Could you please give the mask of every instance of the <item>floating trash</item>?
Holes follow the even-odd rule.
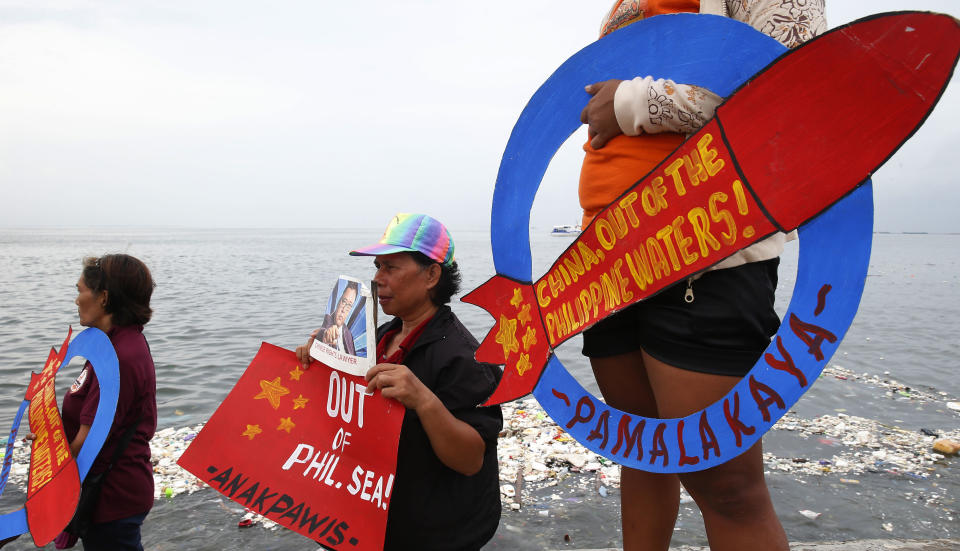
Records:
[[[932,450],[945,455],[957,455],[960,451],[960,442],[948,439],[940,439],[933,442]]]
[[[822,514],[822,513],[809,510],[799,510],[798,512],[805,517],[811,520],[815,520],[819,518]]]

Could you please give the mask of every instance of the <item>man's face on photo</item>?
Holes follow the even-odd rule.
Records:
[[[336,324],[339,326],[343,326],[349,313],[353,306],[357,294],[355,289],[348,287],[343,293],[339,301],[334,315]]]

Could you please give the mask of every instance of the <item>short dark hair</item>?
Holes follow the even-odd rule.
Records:
[[[348,281],[346,286],[341,294],[341,298],[346,291],[352,289],[356,294],[360,294],[359,293],[358,283],[355,281]]]
[[[85,285],[96,293],[107,291],[107,301],[104,310],[112,316],[111,321],[114,326],[145,325],[150,321],[152,314],[150,301],[155,284],[148,268],[143,262],[132,256],[124,254],[109,254],[99,257],[88,257],[84,259],[82,277]]]
[[[459,292],[462,278],[455,260],[449,265],[445,265],[437,262],[424,254],[417,251],[412,251],[408,253],[421,268],[423,269],[435,264],[439,265],[441,269],[441,273],[438,283],[430,292],[430,297],[433,303],[438,306],[449,303],[454,294]]]

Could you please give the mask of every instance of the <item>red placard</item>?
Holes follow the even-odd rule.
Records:
[[[245,507],[332,549],[381,550],[384,540],[387,512],[395,475],[398,439],[405,409],[399,402],[385,398],[378,392],[367,396],[365,379],[340,372],[316,361],[303,371],[293,352],[265,343],[235,386],[177,463],[214,488]]]

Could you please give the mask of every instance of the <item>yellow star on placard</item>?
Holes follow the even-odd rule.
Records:
[[[515,366],[519,375],[522,376],[526,373],[525,372],[532,368],[532,364],[529,360],[529,355],[525,354],[520,354],[520,357]]]
[[[280,404],[280,397],[289,393],[289,390],[280,384],[280,377],[276,377],[273,381],[261,380],[259,383],[262,391],[253,398],[256,399],[267,399],[274,409],[278,409]]]
[[[519,306],[523,301],[521,291],[519,287],[514,289],[513,296],[509,303],[515,307],[519,308]]]
[[[521,325],[525,325],[530,322],[532,318],[530,314],[531,306],[530,304],[524,304],[524,305],[520,312],[518,313],[517,318]]]
[[[309,400],[308,398],[304,398],[301,393],[297,398],[293,399],[294,410],[304,408],[306,404]]]
[[[280,424],[277,428],[277,430],[284,430],[290,434],[291,429],[297,426],[292,421],[290,417],[280,418]]]
[[[536,336],[536,330],[531,327],[528,327],[522,339],[524,351],[529,351],[530,347],[538,342]]]
[[[242,436],[247,436],[251,440],[256,436],[262,432],[262,430],[259,425],[246,425],[246,431],[242,432]]]
[[[510,352],[518,352],[519,346],[516,337],[517,319],[508,319],[501,314],[500,323],[500,328],[495,338],[495,342],[502,345],[505,359],[508,357]]]
[[[300,369],[300,368],[299,364],[297,364],[294,370],[289,372],[289,373],[291,380],[294,380],[299,381],[303,373],[304,375],[304,371]]]

